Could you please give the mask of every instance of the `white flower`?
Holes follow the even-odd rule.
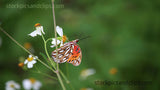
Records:
[[[33,90],[39,90],[42,85],[41,82],[32,78],[30,79],[24,79],[22,83],[23,83],[23,86],[25,90],[29,90],[33,88]]]
[[[91,68],[90,69],[86,69],[81,71],[80,78],[81,79],[83,80],[87,78],[87,77],[92,75],[96,73],[95,69]]]
[[[41,26],[38,22],[36,25],[35,23],[36,30],[30,33],[29,35],[33,37],[38,36],[36,35],[40,35],[41,37],[42,33],[45,34],[45,32],[43,30],[43,26]]]
[[[56,32],[57,32],[59,36],[63,38],[63,29],[61,27],[57,26],[56,27]],[[52,44],[51,47],[52,48],[56,46],[56,42],[55,38],[53,38],[51,44]],[[63,39],[60,40],[62,41],[58,40],[57,41],[57,45],[61,44],[59,45],[62,46],[63,46]]]
[[[29,56],[24,62],[25,65],[26,63],[28,68],[32,68],[33,67],[33,63],[34,65],[37,61],[36,60],[38,57],[37,56],[33,57],[34,56],[30,55]]]
[[[5,90],[15,90],[20,89],[20,85],[19,84],[12,80],[7,82],[6,81],[6,85]]]
[[[55,38],[53,38],[51,44],[54,44],[49,47],[53,47],[52,48],[56,46],[56,42]],[[58,45],[62,42],[60,40],[57,40],[57,45]]]

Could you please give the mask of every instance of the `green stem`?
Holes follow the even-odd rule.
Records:
[[[37,71],[38,72],[34,71],[31,72],[41,74],[45,76],[46,76],[55,80],[59,80],[57,78],[49,75],[42,72],[35,66],[37,70]]]
[[[68,85],[70,82],[61,70],[59,68],[59,71],[62,76]],[[50,38],[46,40],[46,45],[48,41],[53,39],[51,38]]]
[[[50,38],[46,40],[46,45],[48,41],[53,39],[54,38]]]
[[[55,34],[56,46],[56,59],[58,59],[58,49],[57,42],[57,38],[56,25],[55,13],[54,8],[54,0],[52,0],[52,9],[53,15],[54,27]],[[57,61],[57,71],[59,68],[58,62]]]
[[[57,42],[57,38],[56,25],[55,13],[54,8],[54,0],[52,0],[52,11],[53,15],[54,27],[55,36],[56,44],[56,59],[58,59],[58,49]],[[57,61],[57,71],[56,72],[58,73],[56,73],[61,85],[63,89],[64,90],[66,90],[60,75],[59,72],[59,65]]]
[[[59,69],[60,73],[65,80],[68,85],[70,82],[61,70],[60,71]]]
[[[41,72],[39,73],[50,78],[54,79],[55,80],[59,80],[55,77],[53,77],[47,74]]]
[[[48,53],[48,52],[45,39],[42,33],[42,38],[44,42],[44,46],[46,54],[49,59],[49,60],[51,63],[54,69],[55,68],[56,69],[54,64],[52,63],[54,63],[51,59]]]
[[[34,56],[36,55],[34,55],[26,49],[20,44],[11,36],[5,31],[4,32],[3,28],[0,27],[0,30],[5,34],[14,42],[19,46],[25,51],[31,55]],[[55,71],[46,64],[39,59],[37,57],[37,60],[49,69],[53,71],[55,74]]]
[[[49,69],[55,73],[56,73],[53,69],[43,62],[39,59],[36,59]]]
[[[57,73],[56,73],[58,78],[63,90],[67,90],[66,89],[64,85],[60,75],[58,71]]]

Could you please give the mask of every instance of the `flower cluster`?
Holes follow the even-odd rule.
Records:
[[[60,37],[57,37],[57,41],[57,45],[63,46],[63,44],[67,39],[68,38],[64,35],[63,34],[63,29],[61,27],[57,26],[56,27],[56,31]],[[36,30],[30,33],[29,35],[33,37],[37,36],[38,35],[42,36],[40,35],[44,34],[45,34],[45,33],[43,29],[43,25],[42,27],[40,23],[36,23],[38,24],[35,24]],[[51,44],[52,44],[51,47],[52,48],[56,46],[56,39],[54,38],[53,37]]]
[[[63,38],[63,30],[61,27],[57,26],[56,29],[56,30],[58,34],[62,38],[60,38],[61,40],[58,40],[57,38],[57,45],[61,44],[59,45],[62,46],[63,46],[63,41],[62,37]],[[52,48],[56,46],[56,39],[54,38],[53,38],[51,43],[52,45],[51,46]]]
[[[35,24],[36,30],[35,30],[29,34],[28,35],[32,37],[41,36],[42,36],[42,38],[44,42],[45,50],[48,57],[49,59],[49,57],[48,53],[46,49],[46,45],[49,40],[53,40],[51,41],[51,45],[50,47],[52,48],[56,46],[56,42],[57,44],[57,45],[61,47],[68,38],[64,35],[63,34],[63,29],[61,27],[57,26],[56,27],[56,31],[58,35],[57,39],[55,38],[50,38],[46,40],[45,39],[43,35],[45,35],[45,33],[43,29],[43,25],[42,27],[40,23],[36,23],[38,24]],[[32,78],[30,79],[24,79],[22,83],[23,86],[25,90],[31,90],[31,89],[35,90],[39,90],[42,85],[41,82]],[[19,67],[23,67],[23,69],[32,68],[33,68],[33,66],[36,62],[37,64],[37,60],[40,61],[40,59],[38,57],[31,54],[32,55],[29,55],[27,59],[20,60],[20,63],[18,65]],[[6,83],[6,88],[10,88],[8,89],[6,90],[11,90],[20,89],[20,85],[14,82],[14,81],[10,81]],[[34,51],[30,49],[32,49],[32,48],[31,44],[27,42],[28,43],[24,43],[24,47],[26,51],[27,49],[29,52],[34,53],[30,51]],[[45,63],[40,62],[43,64]],[[11,88],[13,89],[10,89]]]
[[[39,90],[42,85],[41,82],[33,78],[29,79],[24,79],[22,83],[24,89],[27,90],[31,90],[31,89],[35,90]],[[7,81],[6,84],[5,90],[20,90],[21,89],[20,84],[16,83],[15,81],[11,80],[12,81]]]
[[[23,87],[27,90],[29,90],[33,88],[33,90],[39,90],[42,85],[40,81],[33,79],[35,78],[31,78],[29,79],[24,79],[23,82]]]
[[[56,32],[58,33],[59,37],[57,37],[57,45],[63,46],[63,44],[67,39],[68,38],[64,35],[63,34],[63,29],[61,27],[57,26],[56,27]],[[35,30],[29,34],[31,37],[34,37],[38,35],[43,36],[41,35],[45,34],[44,30],[43,29],[43,25],[42,27],[40,23],[36,23],[38,24],[35,24],[36,30]],[[25,65],[26,63],[28,68],[32,68],[35,63],[36,63],[36,59],[39,58],[37,56],[33,57],[34,56],[30,55],[29,56],[24,62]],[[52,38],[51,44],[53,45],[49,46],[52,48],[56,46],[56,39],[54,38]],[[26,49],[29,49],[31,46],[32,45],[28,43],[24,43],[26,44],[24,45]],[[21,67],[22,65],[22,63],[18,65]]]

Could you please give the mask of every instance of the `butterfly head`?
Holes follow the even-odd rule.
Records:
[[[77,39],[72,41],[75,43],[78,43],[79,41],[79,39]]]

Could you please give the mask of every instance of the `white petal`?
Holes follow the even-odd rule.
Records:
[[[24,64],[27,64],[28,62],[27,58],[24,62]]]
[[[15,87],[16,89],[20,89],[20,85],[17,83],[16,82]]]
[[[36,81],[33,86],[33,90],[39,90],[42,85],[41,82],[37,81]]]
[[[33,37],[38,36],[36,35],[40,35],[41,37],[42,33],[45,34],[45,32],[43,30],[43,26],[39,26],[35,28],[37,29],[35,30],[31,33],[29,35]]]
[[[33,37],[37,36],[37,30],[34,31],[29,34],[29,35]]]
[[[37,62],[36,60],[32,60],[31,63],[34,64]]]
[[[61,40],[60,48],[62,45],[63,47],[63,40]]]
[[[55,40],[56,42],[55,38],[53,38],[51,44],[55,44]]]
[[[15,82],[13,81],[12,79],[11,81],[7,81],[6,83],[6,87],[11,87],[9,86]]]
[[[32,68],[33,67],[33,63],[32,62],[28,62],[27,66],[28,68]]]
[[[36,30],[38,35],[42,36],[40,35],[42,35],[41,30]]]
[[[45,34],[43,30],[43,26],[38,26],[37,28],[36,26],[37,34],[41,36],[42,33]]]
[[[50,47],[52,48],[56,46],[57,45],[51,45]]]
[[[53,38],[51,44],[56,45],[56,41],[55,38]],[[57,45],[59,45],[60,44],[60,40],[57,40]]]
[[[10,87],[6,87],[6,89],[4,90],[16,90],[14,88]]]
[[[62,38],[63,34],[63,29],[61,27],[57,26],[56,29],[56,30],[60,37],[61,36]]]
[[[31,56],[33,55],[29,55],[29,58],[33,57]]]
[[[60,43],[60,40],[57,40],[57,45],[61,44]]]
[[[45,32],[43,30],[43,26],[40,27],[42,33],[45,34]]]
[[[55,38],[53,38],[51,44],[54,44],[50,46],[52,48],[56,46],[56,42]],[[57,45],[58,45],[62,42],[60,40],[57,40]]]
[[[24,81],[23,79],[23,83],[22,81],[24,89],[26,90],[30,90],[32,87],[32,85],[29,79],[25,79]]]

